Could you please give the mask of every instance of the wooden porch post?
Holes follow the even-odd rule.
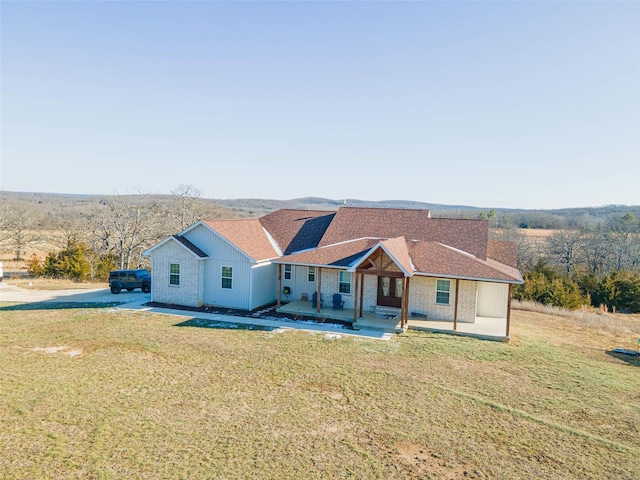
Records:
[[[406,285],[405,289],[406,293],[406,321],[408,327],[409,308],[410,306],[410,277],[406,277]]]
[[[407,322],[407,277],[403,277],[403,294],[401,298],[401,328],[404,328]]]
[[[459,279],[456,279],[455,288],[455,296],[454,317],[454,325],[453,330],[456,331],[457,329],[458,309],[458,304],[459,294],[458,296],[459,288]]]
[[[318,267],[318,271],[317,292],[317,313],[320,313],[321,309],[321,300],[322,298],[321,291],[322,267]]]
[[[355,280],[354,298],[353,313],[353,320],[354,324],[357,321],[358,305],[359,300],[358,297],[359,290],[358,289],[359,285],[358,282],[359,276],[358,274],[354,272]]]
[[[359,317],[363,317],[363,308],[364,288],[364,274],[360,274],[360,289],[359,310]]]
[[[278,277],[277,304],[277,305],[278,310],[281,306],[281,301],[282,281],[282,264],[278,264],[278,274],[277,279]]]
[[[509,283],[508,294],[507,316],[506,321],[506,336],[509,337],[510,333],[510,323],[511,309],[512,293],[512,289],[513,285]]]

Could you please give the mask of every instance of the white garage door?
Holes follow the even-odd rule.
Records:
[[[507,314],[508,296],[508,284],[482,282],[478,282],[477,297],[477,309],[476,316],[483,317],[506,318]]]

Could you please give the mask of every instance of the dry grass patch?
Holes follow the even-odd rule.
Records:
[[[0,311],[0,419],[0,470],[5,478],[306,478],[422,478],[636,478],[640,465],[640,416],[639,367],[584,344],[589,335],[551,317],[529,312],[513,312],[514,340],[508,344],[437,334],[415,332],[395,337],[389,342],[345,337],[328,340],[323,334],[178,327],[184,318],[106,309]],[[62,346],[66,348],[52,354],[36,350]],[[64,351],[82,350],[82,355],[71,357]]]

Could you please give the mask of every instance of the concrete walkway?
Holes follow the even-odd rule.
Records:
[[[108,288],[100,289],[40,290],[10,286],[5,283],[0,283],[0,302],[14,302],[34,304],[41,303],[102,303],[121,302],[112,308],[148,312],[182,317],[187,321],[194,319],[202,320],[199,326],[206,327],[207,321],[219,329],[223,326],[214,324],[224,323],[231,325],[254,326],[258,328],[299,330],[377,339],[388,340],[396,333],[402,333],[398,319],[379,319],[372,313],[368,312],[354,324],[356,331],[342,325],[321,321],[297,320],[269,317],[268,312],[259,316],[237,316],[144,306],[151,301],[151,295],[137,290],[116,295],[112,294]],[[445,322],[410,318],[408,326],[411,329],[470,336],[480,338],[507,341],[504,319],[477,318],[475,324],[458,323],[458,331],[452,331],[452,322]],[[310,302],[293,302],[280,308],[280,312],[295,315],[307,315],[318,314],[310,306]],[[320,317],[333,318],[347,321],[352,320],[352,311],[343,310],[335,311],[329,308],[323,308]]]
[[[277,318],[273,317],[269,318],[267,314],[261,317],[224,315],[175,309],[159,308],[143,305],[151,301],[151,295],[142,293],[139,289],[132,292],[122,292],[116,295],[112,294],[108,288],[92,289],[40,290],[9,285],[4,282],[0,282],[0,302],[12,302],[29,304],[48,303],[101,303],[122,302],[112,307],[116,309],[147,312],[182,317],[186,321],[197,319],[204,320],[199,326],[206,327],[206,321],[214,324],[225,323],[232,329],[234,325],[253,326],[261,328],[298,330],[325,333],[329,335],[341,335],[384,340],[388,340],[392,337],[391,333],[373,329],[352,330],[338,324],[307,321],[297,321]],[[215,326],[221,328],[220,324]]]
[[[382,330],[372,329],[351,330],[338,324],[320,323],[309,321],[298,321],[276,318],[260,318],[207,313],[145,306],[140,303],[130,303],[113,307],[117,309],[141,311],[183,317],[187,320],[196,318],[214,323],[222,322],[232,325],[242,325],[273,329],[285,329],[324,333],[330,335],[341,335],[383,340],[389,340],[393,334]]]

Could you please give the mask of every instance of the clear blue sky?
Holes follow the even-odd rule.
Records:
[[[180,184],[193,184],[208,198],[262,198],[285,199],[306,196],[378,200],[397,199],[487,207],[548,208],[640,203],[640,2],[89,2],[1,2],[1,141],[0,190],[75,193],[167,193]]]

